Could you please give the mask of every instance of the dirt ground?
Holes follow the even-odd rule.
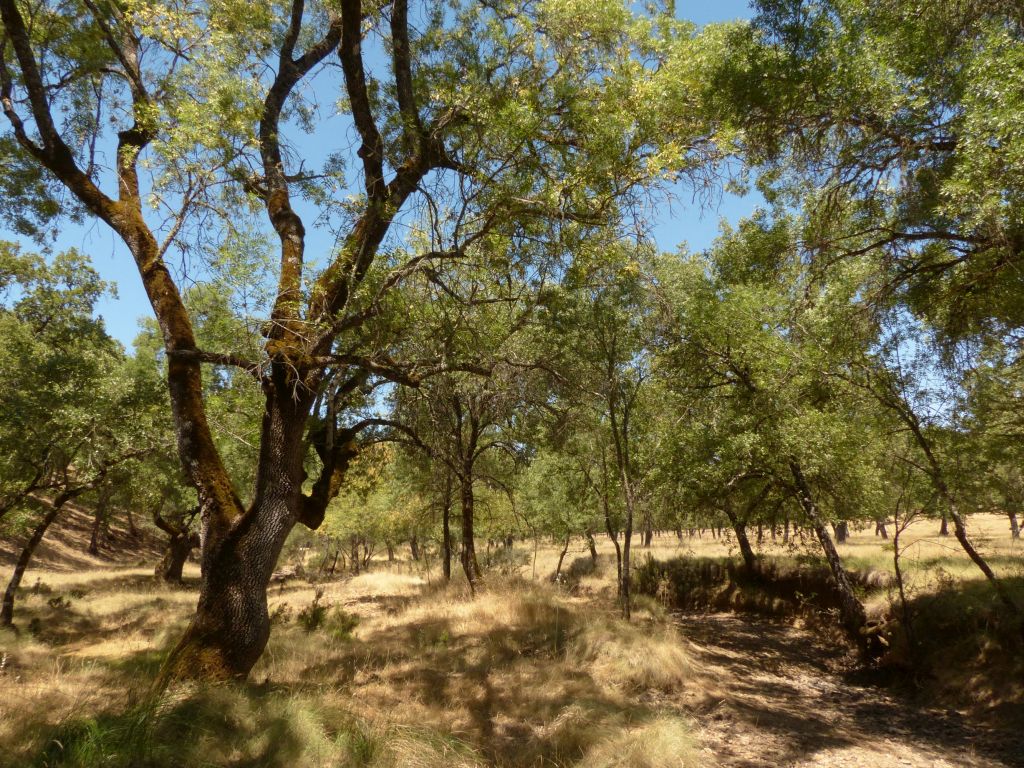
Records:
[[[678,623],[704,680],[703,699],[693,705],[705,750],[724,768],[750,768],[830,766],[834,768],[935,768],[1024,766],[1024,733],[998,733],[969,724],[955,711],[921,708],[879,686],[859,683],[847,657],[835,649],[824,646],[811,632],[746,616],[721,614],[678,616]]]

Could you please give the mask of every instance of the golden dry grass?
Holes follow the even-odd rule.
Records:
[[[156,585],[148,567],[95,567],[56,571],[46,568],[29,571],[17,608],[18,635],[0,631],[0,765],[102,765],[475,766],[687,766],[697,764],[698,751],[682,704],[703,682],[670,618],[654,600],[640,598],[631,625],[620,620],[613,608],[614,549],[599,539],[600,560],[592,570],[584,542],[574,542],[564,566],[580,561],[570,591],[548,584],[558,549],[541,544],[517,577],[490,573],[474,599],[458,581],[447,587],[412,563],[376,564],[369,573],[316,586],[297,579],[270,588],[269,605],[278,617],[270,644],[246,686],[179,690],[154,711],[143,707],[145,691],[165,651],[182,630],[195,602],[195,566],[186,569],[186,589]],[[913,589],[924,592],[953,581],[985,588],[952,537],[938,538],[936,523],[926,520],[910,529],[905,561]],[[971,520],[972,536],[1002,575],[1021,573],[1021,543],[1012,541],[1001,518],[978,516]],[[737,556],[732,538],[714,539],[706,530],[702,537],[660,535],[649,550],[636,546],[636,557]],[[892,551],[870,530],[855,531],[841,551],[850,568],[890,570]],[[329,610],[326,628],[307,633],[295,618],[321,588]],[[766,534],[760,549],[765,556],[791,559],[817,554],[812,541],[784,546]]]
[[[148,714],[141,709],[144,692],[161,656],[185,623],[196,593],[161,587],[122,572],[81,574],[80,580],[53,580],[52,591],[26,595],[19,605],[20,634],[0,633],[0,652],[8,656],[0,681],[8,694],[0,704],[0,754],[12,755],[12,765],[201,765],[527,766],[626,765],[609,761],[617,753],[637,755],[635,765],[674,766],[690,754],[689,724],[670,694],[686,684],[689,664],[680,638],[657,610],[628,626],[605,606],[518,578],[488,582],[473,600],[461,586],[441,587],[418,576],[379,568],[371,573],[316,587],[297,580],[271,590],[269,603],[279,617],[269,647],[246,685],[211,689],[179,689]],[[312,601],[317,587],[331,607],[324,629],[307,633],[294,618]],[[331,631],[343,615],[359,617],[352,633]],[[53,607],[47,601],[75,589],[70,606]]]

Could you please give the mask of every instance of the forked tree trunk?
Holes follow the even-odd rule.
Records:
[[[281,396],[269,395],[263,419],[261,447],[252,506],[238,514],[240,505],[234,510],[218,510],[210,499],[201,498],[204,531],[200,592],[197,610],[182,638],[167,658],[155,685],[160,690],[172,681],[245,679],[264,651],[271,632],[266,592],[285,540],[304,511],[302,506],[303,458],[306,451],[303,438],[306,416],[312,405],[311,399],[297,396],[280,371],[273,387]],[[302,518],[304,523],[315,528],[322,522],[322,511],[317,519]],[[232,490],[221,496],[235,499]]]
[[[12,627],[15,598],[26,570],[36,549],[50,526],[58,516],[63,506],[72,496],[67,494],[61,494],[50,503],[50,507],[34,529],[20,554],[4,594],[2,606],[0,610],[0,626],[7,627]]]
[[[837,551],[828,533],[811,491],[800,466],[795,460],[790,460],[790,468],[798,491],[799,501],[806,517],[817,537],[824,553],[831,573],[835,582],[837,595],[840,602],[840,612],[843,625],[849,635],[865,655],[870,655],[872,650],[863,631],[867,623],[867,616],[863,605],[857,597]]]

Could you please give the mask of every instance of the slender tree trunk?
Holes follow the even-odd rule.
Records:
[[[1020,539],[1020,528],[1016,513],[1011,511],[1008,515],[1010,521],[1011,535],[1013,539]]]
[[[21,552],[5,591],[2,606],[0,610],[0,626],[7,627],[12,626],[15,597],[24,575],[34,553],[49,527],[58,516],[63,506],[71,496],[62,494],[51,502],[50,506],[46,513],[36,526]]]
[[[351,572],[355,575],[358,575],[360,571],[361,559],[359,552],[359,538],[354,534],[350,535],[349,550],[349,556]]]
[[[818,539],[835,582],[840,602],[840,610],[843,624],[850,636],[864,653],[868,653],[869,649],[866,638],[862,631],[867,623],[866,612],[863,605],[857,597],[843,566],[841,559],[829,535],[799,464],[794,460],[790,460],[790,467],[798,492],[801,506]]]
[[[900,536],[906,521],[902,528],[898,516],[894,523],[893,544],[893,552],[894,574],[896,579],[901,608],[901,616],[904,633],[911,650],[910,655],[912,662],[916,656],[917,644],[916,638],[913,628],[913,620],[912,611],[906,593],[906,586],[903,571],[901,565],[901,557]]]
[[[748,573],[754,573],[756,566],[756,558],[747,535],[745,522],[738,517],[732,507],[731,501],[727,499],[724,504],[724,509],[736,535],[738,544]]]
[[[410,550],[411,556],[414,561],[419,561],[420,557],[419,545],[418,541],[418,537],[414,534],[410,540]]]
[[[476,559],[474,535],[474,497],[471,474],[462,477],[461,488],[462,534],[461,563],[471,591],[475,593],[476,584],[481,572]]]
[[[450,525],[452,498],[451,477],[447,474],[446,479],[442,510],[442,561],[443,575],[445,582],[450,582],[451,578],[452,548],[452,539]]]
[[[393,563],[395,559],[394,545],[390,541],[385,541],[388,558],[388,562]]]
[[[960,514],[956,500],[946,481],[942,467],[934,454],[930,443],[922,431],[916,416],[907,406],[906,411],[901,411],[904,421],[910,428],[917,442],[928,462],[932,484],[945,505],[945,511],[953,521],[955,537],[969,557],[982,572],[991,584],[1010,614],[1015,617],[1020,617],[1020,609],[1004,585],[996,576],[989,565],[973,545],[968,536],[964,519]],[[946,518],[944,513],[943,525],[945,528]],[[1020,630],[1024,634],[1024,624]]]
[[[592,532],[588,530],[586,536],[590,554],[593,563],[596,563],[598,558],[598,554],[594,537]]]
[[[130,504],[129,504],[126,510],[126,520],[128,528],[128,535],[132,540],[136,540],[139,538],[140,534],[135,522],[133,510]]]
[[[550,580],[554,583],[558,581],[565,556],[566,556],[570,542],[570,534],[567,533],[559,557],[556,567],[556,569]]]
[[[939,535],[945,537],[949,535],[948,526],[948,519],[945,511],[942,512],[939,533]]]
[[[606,533],[615,546],[617,574],[616,582],[617,588],[617,595],[621,600],[622,594],[622,568],[623,562],[622,551],[617,533],[613,527],[611,518],[610,505],[606,496],[601,494]]]
[[[101,494],[97,501],[96,507],[94,511],[93,522],[91,528],[90,541],[87,550],[90,555],[97,556],[99,553],[99,537],[102,524],[107,511],[107,498],[106,494]]]

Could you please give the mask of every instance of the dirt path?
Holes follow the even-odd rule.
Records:
[[[724,768],[750,768],[828,766],[835,768],[954,768],[1001,768],[1024,765],[1024,734],[1000,734],[971,727],[955,712],[915,708],[884,689],[856,684],[843,676],[844,658],[833,649],[826,648],[809,632],[748,617],[729,614],[686,615],[679,618],[682,631],[693,643],[692,653],[706,682],[708,695],[693,704],[706,748]]]

